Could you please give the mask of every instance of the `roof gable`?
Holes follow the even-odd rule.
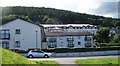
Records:
[[[7,24],[15,22],[15,23],[18,22],[24,22],[30,24],[37,25],[35,26],[44,27],[42,26],[41,25],[30,22],[20,19],[16,19],[14,20],[13,20],[7,23],[3,24],[2,25],[2,26],[7,25]],[[0,25],[0,26],[1,26],[1,25]]]

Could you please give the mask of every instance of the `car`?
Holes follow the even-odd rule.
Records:
[[[41,50],[32,50],[28,52],[27,56],[30,58],[37,57],[41,57],[48,58],[53,54],[45,52]]]

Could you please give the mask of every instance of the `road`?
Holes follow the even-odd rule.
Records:
[[[63,57],[59,58],[61,57],[57,58],[33,58],[28,60],[41,60],[39,61],[44,60],[53,60],[58,62],[59,64],[75,64],[74,61],[77,60],[84,59],[97,58],[109,58],[113,57],[111,58],[118,57],[116,58],[120,57],[118,55],[115,55],[111,56],[98,56],[86,57]],[[76,66],[78,65],[73,65]],[[69,65],[69,66],[70,66],[71,65]]]

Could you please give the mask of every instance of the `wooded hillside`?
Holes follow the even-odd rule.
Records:
[[[2,12],[2,22],[3,24],[15,19],[18,18],[31,22],[36,22],[42,24],[90,24],[103,26],[112,27],[120,26],[120,19],[107,18],[102,16],[98,16],[86,14],[74,12],[69,11],[65,10],[56,9],[52,8],[38,7],[23,7],[18,6],[14,7],[3,7]]]

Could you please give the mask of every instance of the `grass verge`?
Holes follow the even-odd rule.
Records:
[[[59,66],[59,64],[55,61],[46,61],[42,60],[44,61],[32,61],[34,62],[38,65],[45,66]]]
[[[89,59],[77,60],[74,62],[80,65],[84,64],[83,65],[85,64],[90,65],[96,65],[94,64],[101,65],[118,65],[120,62],[119,63],[120,58],[98,58],[94,59]]]
[[[2,61],[0,61],[3,66],[58,66],[58,63],[55,61],[31,61],[19,54],[17,54],[9,50],[4,49],[0,48],[0,51],[2,51]]]

